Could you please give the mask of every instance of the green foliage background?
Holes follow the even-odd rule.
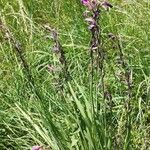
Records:
[[[22,67],[22,65],[10,41],[5,38],[6,35],[0,32],[0,69],[0,150],[28,150],[34,145],[43,145],[45,149],[62,150],[99,150],[104,149],[109,150],[113,149],[146,150],[150,149],[150,77],[150,18],[150,4],[149,0],[111,0],[110,2],[114,7],[109,11],[102,10],[100,22],[102,30],[103,42],[103,46],[106,52],[106,57],[105,64],[106,72],[105,81],[112,95],[113,105],[111,113],[109,110],[107,102],[104,102],[102,98],[102,92],[94,90],[94,102],[91,101],[91,96],[89,90],[89,57],[88,46],[89,48],[90,35],[83,17],[83,13],[85,9],[78,0],[15,0],[11,1],[7,0],[0,0],[0,16],[1,22],[5,24],[17,41],[21,43],[25,59],[28,63],[36,85],[32,86],[28,81],[27,76]],[[130,139],[126,138],[126,131],[125,120],[126,110],[124,106],[126,97],[125,88],[113,75],[119,72],[116,66],[116,50],[113,49],[111,43],[107,37],[109,32],[119,35],[125,58],[132,71],[132,93],[131,106],[132,110],[130,115],[132,128]],[[46,23],[58,30],[60,42],[64,48],[70,74],[73,79],[66,82],[62,79],[64,89],[62,93],[56,83],[57,73],[53,75],[47,69],[47,65],[50,64],[60,67],[58,59],[53,53],[51,49],[53,44],[51,40],[45,37],[50,35],[43,27]],[[93,102],[95,107],[100,103],[100,110],[93,111]],[[129,143],[130,147],[126,147]]]

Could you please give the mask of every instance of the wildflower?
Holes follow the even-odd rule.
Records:
[[[101,5],[104,9],[108,10],[110,10],[108,9],[113,7],[113,5],[106,1],[105,1],[101,3]]]
[[[87,5],[91,2],[88,0],[81,0],[82,4]]]
[[[91,17],[87,18],[84,20],[91,24],[95,24],[95,20]]]
[[[95,22],[94,18],[90,17],[89,18],[85,18],[85,22],[86,20],[89,26],[88,27],[89,31],[90,30],[94,29],[96,26],[96,20]]]
[[[42,147],[43,146],[33,146],[31,150],[43,150]]]
[[[89,10],[94,10],[92,9],[96,8],[97,4],[98,4],[97,0],[81,0],[81,3],[86,6],[87,6]]]
[[[98,8],[94,13],[94,17],[97,18],[98,18],[100,14],[100,10]]]
[[[52,48],[52,50],[53,52],[58,54],[60,51],[60,47],[59,43],[56,43]]]
[[[92,6],[90,0],[81,0],[81,3],[86,6],[87,6],[89,10],[92,10]]]

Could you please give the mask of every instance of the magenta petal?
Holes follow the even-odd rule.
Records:
[[[41,147],[42,146],[33,146],[31,150],[42,150]]]
[[[80,1],[84,4],[86,4],[90,1],[88,0],[82,0]]]

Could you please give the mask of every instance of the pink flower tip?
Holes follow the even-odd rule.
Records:
[[[89,3],[89,0],[81,0],[82,4],[87,5],[85,4]]]
[[[42,150],[42,146],[39,146],[35,145],[37,146],[33,146],[31,150]]]

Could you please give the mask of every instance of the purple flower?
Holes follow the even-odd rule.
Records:
[[[87,18],[84,20],[87,21],[89,25],[88,28],[91,30],[95,28],[96,27],[96,23],[94,19],[91,17]]]
[[[86,5],[87,4],[89,3],[89,0],[81,0],[82,4]]]
[[[89,10],[91,10],[95,8],[97,4],[97,0],[81,0],[81,3],[87,7],[88,7]]]
[[[35,145],[37,146],[33,146],[31,150],[42,150],[42,146],[39,146]]]
[[[90,0],[81,0],[81,3],[86,6],[91,10],[92,8]]]

